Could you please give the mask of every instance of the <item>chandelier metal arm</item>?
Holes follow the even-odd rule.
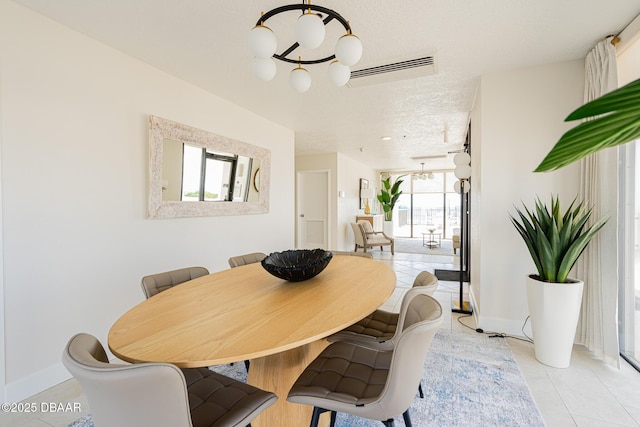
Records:
[[[334,19],[338,20],[348,33],[352,32],[349,23],[349,22],[338,13],[331,9],[321,6],[302,3],[304,4],[295,4],[285,5],[271,10],[263,14],[256,23],[256,26],[261,25],[269,18],[280,13],[293,10],[311,10],[327,14],[323,21],[325,25]],[[327,56],[327,57],[315,60],[302,60],[285,58],[300,46],[297,42],[280,54],[273,54],[274,58],[282,61],[294,64],[317,64],[330,61],[335,59],[335,55]]]
[[[271,17],[280,13],[292,10],[298,9],[303,11],[309,9],[327,14],[332,19],[336,19],[342,24],[345,29],[350,32],[351,30],[350,26],[348,21],[342,17],[339,13],[331,9],[325,7],[312,4],[292,4],[290,5],[284,5],[267,12],[258,19],[255,26],[257,26],[264,22]],[[325,21],[326,23],[330,21]]]
[[[282,55],[274,54],[274,58],[288,63],[306,65],[313,64],[317,64],[330,61],[335,59],[335,55],[333,55],[323,58],[315,60],[304,60],[292,59],[284,57],[284,52]]]

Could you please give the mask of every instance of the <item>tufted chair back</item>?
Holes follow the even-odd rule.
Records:
[[[144,294],[147,299],[159,293],[172,287],[190,280],[209,274],[209,271],[203,267],[189,267],[186,268],[169,271],[146,276],[142,278],[141,285]]]

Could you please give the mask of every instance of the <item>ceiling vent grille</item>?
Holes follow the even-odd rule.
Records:
[[[352,71],[350,79],[347,85],[350,87],[358,87],[421,77],[432,75],[436,74],[435,56],[427,56],[410,60]]]

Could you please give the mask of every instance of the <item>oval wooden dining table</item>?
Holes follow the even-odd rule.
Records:
[[[392,269],[382,262],[356,256],[334,255],[328,266],[317,277],[301,282],[289,282],[272,276],[258,263],[216,272],[181,284],[158,294],[133,307],[115,322],[108,334],[108,347],[118,358],[130,362],[168,362],[183,368],[202,367],[251,360],[247,383],[278,394],[278,402],[252,421],[252,426],[293,426],[308,425],[311,415],[311,407],[286,402],[288,391],[301,372],[328,344],[324,338],[360,320],[384,303],[395,289],[396,277]]]

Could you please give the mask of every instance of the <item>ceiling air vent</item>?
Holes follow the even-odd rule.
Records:
[[[358,87],[421,77],[432,75],[436,73],[435,56],[427,56],[425,57],[384,65],[358,70],[352,71],[350,79],[346,86],[353,87]]]

